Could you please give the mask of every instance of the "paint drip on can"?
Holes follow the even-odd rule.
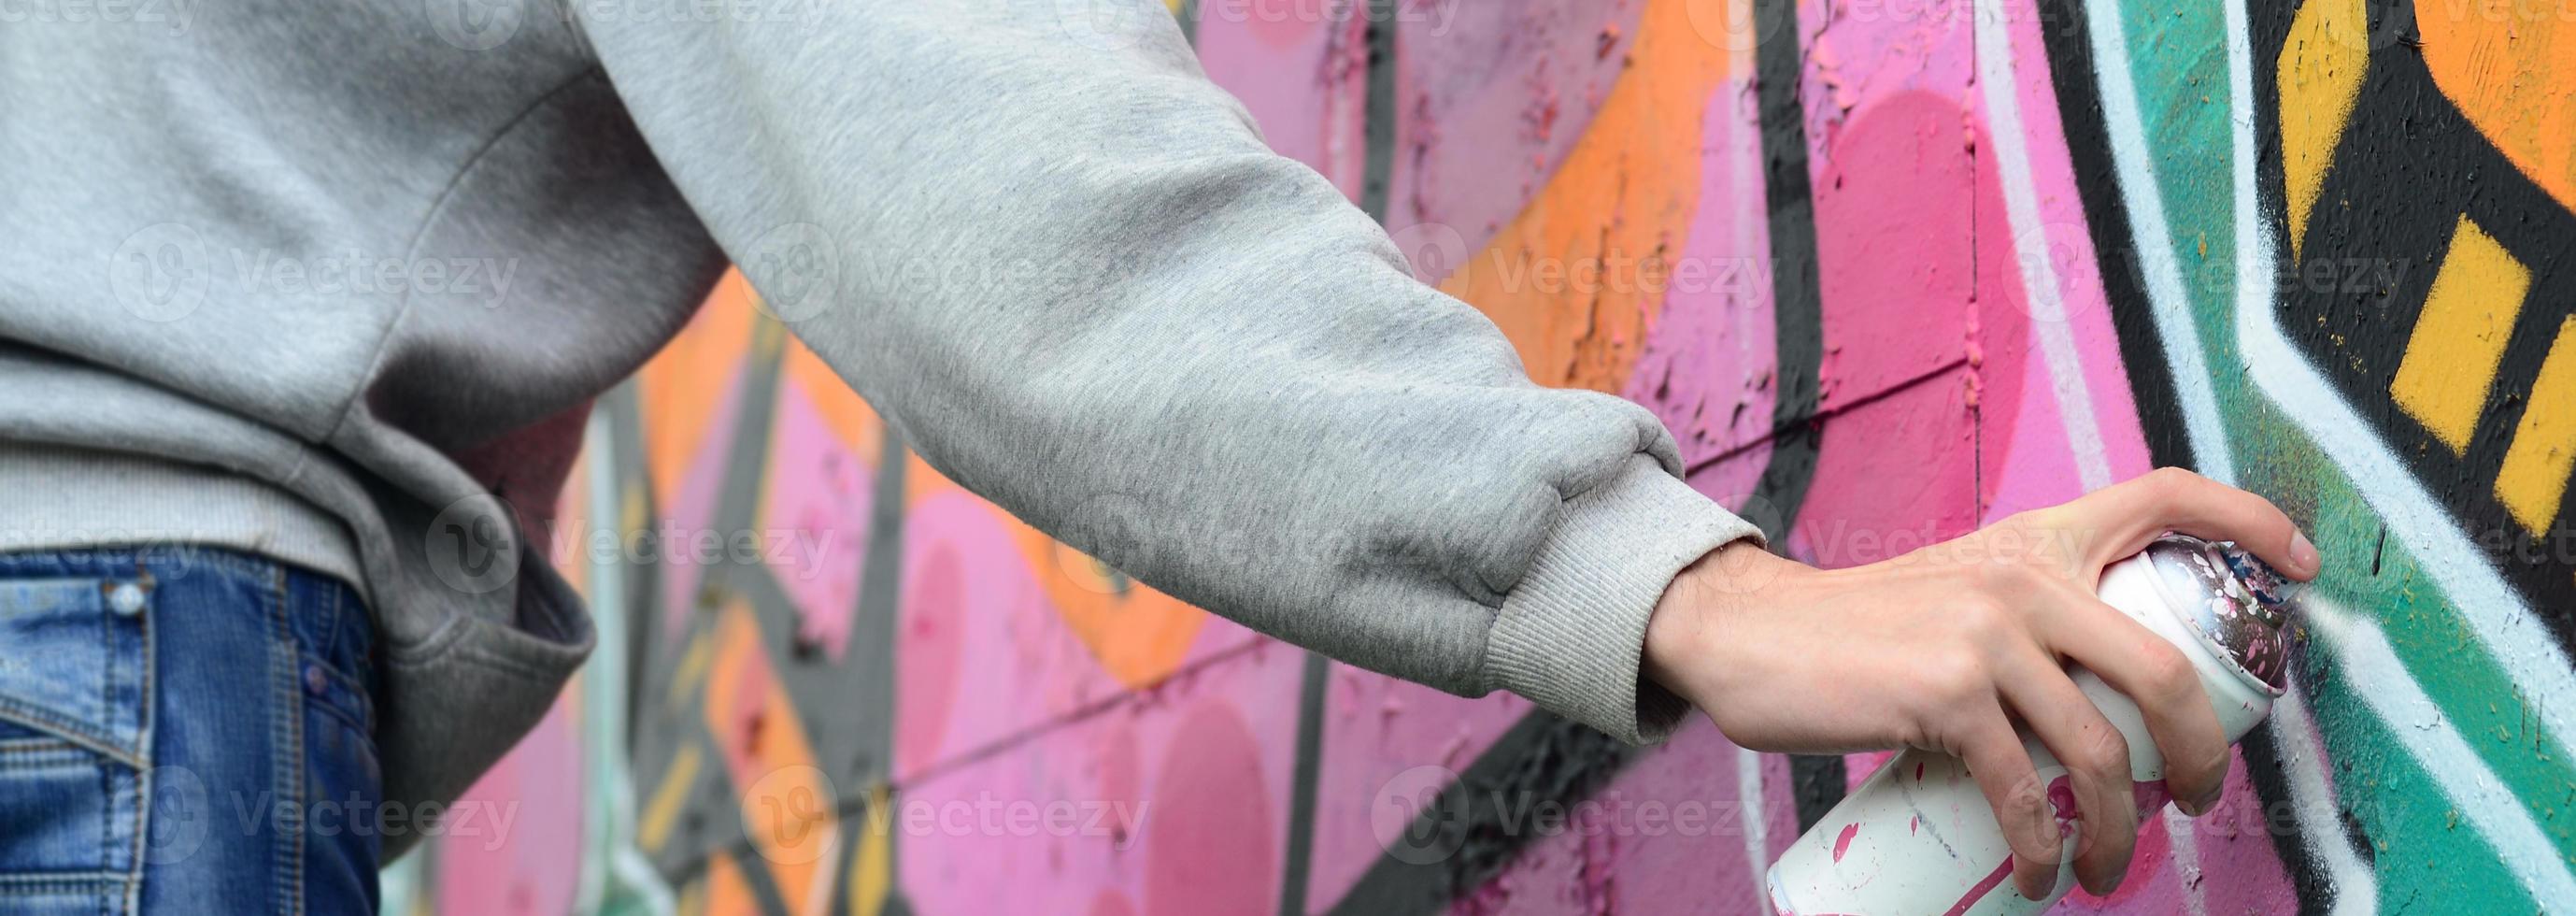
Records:
[[[2038,901],[2021,896],[2011,879],[2011,850],[1993,813],[1964,761],[1936,752],[1913,748],[1895,755],[1791,846],[1771,868],[1765,880],[1773,906],[1780,914],[2025,914],[2041,912],[2074,890],[2071,835],[2052,890]],[[2286,623],[2298,585],[2234,546],[2169,534],[2134,556],[2104,568],[2099,597],[2182,650],[2194,666],[2230,743],[2237,741],[2259,723],[2285,689],[2289,659]],[[2165,802],[2163,761],[2135,704],[2089,671],[2072,667],[2075,682],[2127,740],[2141,819]],[[2065,769],[2037,739],[2025,735],[2025,744],[2061,820],[2074,814]]]

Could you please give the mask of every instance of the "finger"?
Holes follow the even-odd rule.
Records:
[[[2103,895],[2117,888],[2128,867],[2138,828],[2127,742],[2053,659],[2034,649],[2000,659],[1998,683],[2007,700],[2051,753],[2067,768],[2077,817],[2076,876],[2085,889]]]
[[[2200,678],[2185,653],[2129,616],[2087,595],[2069,595],[2061,613],[2036,615],[2039,639],[2054,652],[2087,668],[2137,704],[2162,760],[2166,789],[2187,814],[2198,816],[2218,800],[2230,761],[2229,745]]]
[[[2146,475],[2087,495],[2073,503],[2088,520],[2086,530],[2104,532],[2097,557],[2105,562],[2135,554],[2163,532],[2173,531],[2215,541],[2232,541],[2292,578],[2304,581],[2313,578],[2322,566],[2317,549],[2287,516],[2265,498],[2178,468],[2161,468]]]
[[[1978,716],[1979,722],[1963,735],[1957,751],[1988,801],[2012,851],[2012,865],[2016,887],[2025,900],[2042,900],[2055,886],[2064,852],[2064,829],[2047,797],[2047,786],[2042,783],[2022,741],[1998,706]]]

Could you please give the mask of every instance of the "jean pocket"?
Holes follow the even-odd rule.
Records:
[[[122,877],[132,866],[138,775],[133,767],[57,737],[0,737],[0,910],[9,910],[7,881],[52,876],[59,880]]]
[[[0,909],[12,912],[96,911],[120,898],[134,873],[140,804],[144,656],[137,603],[142,585],[97,579],[0,579]]]
[[[140,763],[144,682],[140,615],[149,595],[145,584],[92,578],[0,579],[0,739],[52,735],[133,763]]]

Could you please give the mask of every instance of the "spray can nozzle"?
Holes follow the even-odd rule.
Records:
[[[2230,542],[2215,545],[2237,582],[2241,584],[2261,608],[2273,610],[2277,613],[2302,591],[2306,584],[2287,578],[2258,558]]]

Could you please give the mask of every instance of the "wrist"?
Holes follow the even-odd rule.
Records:
[[[1676,573],[1651,612],[1641,659],[1643,675],[1703,711],[1712,713],[1726,691],[1727,673],[1745,668],[1729,655],[1757,649],[1732,635],[1738,617],[1781,589],[1785,580],[1809,568],[1797,562],[1771,553],[1755,540],[1741,539],[1718,547]]]

